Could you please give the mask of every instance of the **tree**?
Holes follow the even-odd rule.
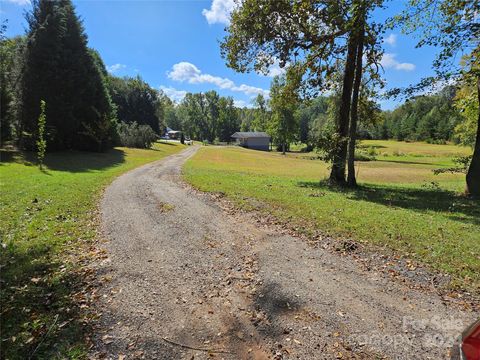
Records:
[[[238,131],[240,127],[239,119],[237,110],[234,105],[234,101],[232,97],[220,97],[219,102],[219,112],[218,131],[217,135],[220,141],[225,142],[230,142],[231,138],[231,135]]]
[[[454,135],[459,143],[465,146],[475,147],[476,134],[478,125],[477,124],[477,115],[479,111],[479,104],[476,98],[475,89],[474,85],[470,83],[464,83],[457,93],[455,99],[455,107],[460,111],[463,121],[457,124],[454,130]]]
[[[213,142],[217,140],[225,142],[229,141],[232,134],[240,129],[241,114],[248,109],[242,109],[241,111],[235,107],[233,98],[229,97],[220,97],[218,93],[214,91],[209,91],[205,93],[195,93],[197,94],[188,93],[177,107],[175,113],[176,120],[181,127],[185,134],[195,139]]]
[[[298,95],[296,91],[299,79],[296,75],[294,69],[289,69],[286,76],[275,76],[271,85],[270,94],[271,98],[270,103],[272,114],[269,126],[269,132],[272,137],[273,142],[280,146],[283,154],[285,155],[288,146],[296,138],[298,125],[295,114],[299,101]]]
[[[262,94],[258,94],[254,101],[254,118],[251,125],[254,131],[258,131],[262,132],[266,130],[268,125],[269,117],[268,109],[266,100]]]
[[[422,33],[416,47],[433,46],[440,49],[433,64],[435,76],[423,79],[420,83],[409,87],[402,92],[409,94],[421,90],[431,85],[440,82],[457,81],[462,78],[464,82],[472,84],[477,95],[476,101],[480,104],[480,47],[478,43],[480,36],[480,27],[478,23],[478,10],[480,6],[478,0],[410,0],[407,9],[399,16],[394,19],[403,23],[405,32],[411,33],[421,29]],[[477,120],[474,150],[466,178],[466,192],[474,196],[480,196],[480,112],[477,112]],[[458,54],[469,54],[468,62],[457,64],[455,60]],[[401,89],[396,89],[392,94],[398,94]]]
[[[337,129],[339,144],[333,157],[332,171],[330,178],[332,183],[345,184],[345,173],[347,150],[347,142],[355,67],[359,28],[363,23],[366,34],[364,45],[367,66],[379,62],[379,27],[373,22],[366,24],[367,15],[374,9],[382,4],[381,0],[361,1],[357,0],[334,2],[323,0],[310,1],[268,0],[246,0],[233,12],[227,35],[221,45],[222,55],[226,58],[228,66],[240,72],[254,70],[266,73],[271,65],[277,60],[283,68],[288,64],[301,65],[303,80],[301,84],[305,92],[329,90],[335,80],[333,75],[338,68],[337,60],[345,56],[342,95],[337,120]]]
[[[37,130],[36,123],[40,110],[38,105],[43,98],[50,107],[46,125],[46,137],[50,149],[79,149],[101,151],[110,145],[115,127],[115,116],[103,73],[97,64],[97,60],[87,47],[87,40],[82,23],[75,14],[74,7],[70,0],[36,0],[33,4],[33,10],[26,15],[29,28],[24,55],[24,61],[21,82],[21,101],[19,116],[22,126],[22,144],[28,148],[33,148]]]
[[[45,138],[46,115],[45,113],[46,109],[46,105],[45,101],[41,100],[40,105],[40,114],[38,120],[38,137],[36,141],[37,149],[37,158],[39,165],[40,169],[43,169],[44,163],[45,153],[46,155],[47,144]]]
[[[324,96],[319,96],[309,101],[303,101],[296,112],[296,115],[299,126],[299,142],[310,144],[311,140],[310,133],[313,127],[315,120],[319,117],[323,117],[326,115],[328,107],[328,98]]]
[[[351,115],[349,127],[348,158],[348,167],[347,184],[351,187],[357,186],[354,163],[358,120],[358,108],[360,93],[360,86],[362,85],[363,73],[363,57],[364,47],[366,14],[363,6],[356,4],[356,9],[354,10],[355,22],[354,29],[349,38],[354,38],[355,48],[354,72],[355,72],[353,84],[351,104]]]
[[[172,122],[176,121],[175,117],[174,102],[161,90],[157,92],[156,110],[156,114],[158,119],[159,127],[159,132],[160,134],[165,132],[167,124],[167,119]],[[180,127],[170,127],[173,129],[180,129]]]
[[[5,21],[0,27],[0,117],[0,145],[7,141],[17,140],[18,131],[16,131],[18,127],[18,123],[15,116],[18,99],[18,81],[19,75],[23,62],[22,50],[26,38],[19,36],[12,38],[5,38],[5,33],[7,26]]]
[[[159,114],[163,119],[163,113],[160,105],[158,104],[160,100],[157,91],[149,86],[140,76],[133,78],[126,77],[122,78],[110,76],[109,81],[109,88],[112,100],[116,107],[117,117],[119,121],[129,124],[135,122],[139,125],[147,125],[151,127],[155,133],[160,134],[160,129],[164,122],[159,118]]]
[[[254,119],[254,109],[242,108],[237,110],[239,118],[240,126],[240,131],[245,132],[251,131],[251,124]]]

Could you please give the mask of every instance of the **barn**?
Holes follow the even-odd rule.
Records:
[[[237,144],[241,146],[246,148],[258,150],[269,151],[270,145],[270,136],[264,132],[236,132],[230,137],[236,140]]]

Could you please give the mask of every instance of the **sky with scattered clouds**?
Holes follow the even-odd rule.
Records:
[[[258,94],[268,96],[270,83],[273,76],[283,73],[278,63],[274,64],[267,75],[251,73],[247,74],[239,74],[228,68],[220,55],[219,42],[225,34],[224,28],[229,24],[229,15],[235,5],[235,0],[128,0],[124,1],[108,0],[73,0],[78,14],[83,19],[90,46],[99,51],[110,73],[120,76],[132,76],[141,75],[151,86],[162,90],[175,101],[180,101],[187,92],[198,92],[214,89],[224,96],[232,96],[238,106],[251,106],[252,99]],[[382,63],[388,87],[406,86],[432,73],[431,65],[435,52],[432,48],[415,49],[415,38],[401,34],[398,28],[385,34],[383,44],[385,51]],[[0,0],[0,21],[8,20],[7,36],[12,36],[25,33],[27,25],[23,14],[32,7],[30,0]],[[396,0],[387,3],[388,9],[376,15],[379,21],[393,15],[402,9],[404,1]],[[383,109],[392,109],[397,103],[393,100],[381,100],[380,103]]]

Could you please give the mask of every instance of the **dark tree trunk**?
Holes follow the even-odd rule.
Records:
[[[342,92],[341,102],[337,122],[337,132],[340,138],[340,143],[339,143],[333,158],[332,168],[329,180],[331,184],[336,185],[345,186],[346,184],[345,174],[346,166],[348,130],[349,126],[352,89],[354,78],[357,43],[356,37],[353,32],[349,35],[347,55],[344,72]]]
[[[358,104],[360,93],[360,88],[362,80],[363,62],[364,32],[364,16],[363,14],[359,25],[357,36],[357,49],[356,54],[355,77],[353,89],[351,108],[351,115],[349,131],[348,156],[348,168],[347,185],[350,187],[356,187],[357,183],[355,173],[355,159],[354,161],[355,153],[356,137],[358,118]]]
[[[466,192],[471,195],[475,197],[480,197],[480,110],[479,108],[478,118],[476,140],[472,160],[469,168],[467,173],[466,180],[467,185]],[[477,91],[478,101],[480,105],[480,76],[477,79]]]

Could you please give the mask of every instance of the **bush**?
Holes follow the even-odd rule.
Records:
[[[127,147],[138,148],[150,148],[157,138],[157,135],[152,129],[149,125],[139,125],[135,122],[130,124],[124,123],[119,123],[117,131],[118,131],[118,135],[119,145]]]

